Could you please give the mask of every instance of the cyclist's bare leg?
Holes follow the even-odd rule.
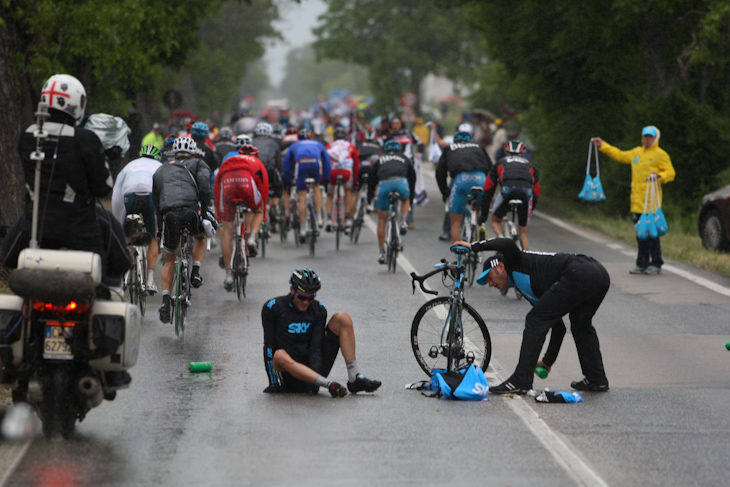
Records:
[[[226,268],[230,268],[233,249],[233,245],[232,241],[234,233],[234,221],[229,222],[221,221],[219,227],[220,241],[221,249],[224,261],[224,265]]]
[[[320,184],[317,184],[313,187],[314,191],[314,203],[316,212],[318,215],[321,211],[323,202],[323,197]]]
[[[162,287],[163,292],[166,291],[170,292],[175,268],[176,253],[171,253],[164,249],[165,259],[165,263],[162,269],[161,277]]]
[[[290,191],[288,187],[286,187],[283,192],[282,194],[284,210],[285,214],[284,216],[289,213],[290,209]]]
[[[461,227],[463,218],[463,214],[459,214],[451,212],[449,212],[450,222],[451,227],[450,230],[452,244],[460,240],[461,240]]]
[[[157,237],[153,237],[147,251],[147,261],[149,270],[155,270],[159,254],[159,241]]]
[[[319,374],[309,367],[301,363],[297,362],[283,349],[279,349],[274,353],[273,360],[274,369],[280,372],[286,372],[295,378],[305,382],[314,384]]]
[[[264,215],[264,204],[258,209],[250,211],[246,215],[246,225],[247,233],[252,234],[258,233],[261,229],[263,223]]]
[[[521,237],[523,245],[523,250],[528,250],[528,227],[526,226],[519,226],[518,229],[519,229],[519,233]]]
[[[333,203],[336,186],[335,186],[331,193],[328,188],[327,192],[328,196],[326,202],[326,207],[327,215],[332,215],[333,211]]]
[[[332,317],[327,325],[331,332],[332,332],[339,337],[340,350],[345,361],[351,360],[356,358],[356,344],[352,316],[346,312],[337,312]]]
[[[401,202],[401,209],[400,213],[401,217],[403,217],[409,214],[410,210],[410,198],[407,198]]]
[[[493,216],[491,223],[493,231],[495,232],[495,235],[501,235],[503,231],[502,224],[502,219],[495,216]]]
[[[202,262],[204,256],[206,252],[206,238],[205,234],[201,234],[195,236],[194,244],[192,253],[194,262]]]
[[[385,236],[385,230],[388,212],[383,210],[378,209],[377,211],[378,215],[377,234],[379,248],[382,248],[384,246]]]
[[[306,191],[298,191],[298,205],[297,207],[299,215],[299,220],[302,225],[302,232],[304,228],[304,223],[306,220]]]
[[[352,189],[345,188],[345,211],[351,218],[354,214],[356,203],[356,194],[354,194]]]

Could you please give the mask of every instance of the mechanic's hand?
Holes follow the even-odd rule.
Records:
[[[275,394],[284,392],[284,390],[281,384],[271,384],[262,391],[265,393],[271,393]]]
[[[647,181],[657,181],[658,177],[658,175],[656,172],[652,172],[647,179]]]

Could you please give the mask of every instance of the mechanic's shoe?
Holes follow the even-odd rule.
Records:
[[[225,267],[224,259],[222,255],[219,258],[218,264],[221,269],[224,269]]]
[[[192,271],[191,274],[190,281],[191,279],[191,285],[196,289],[201,287],[203,282],[203,278],[199,274],[199,268],[198,266],[194,266]]]
[[[401,220],[400,225],[400,234],[401,236],[406,235],[408,229],[408,225],[405,220]]]
[[[247,240],[247,244],[250,258],[251,257],[256,257],[258,253],[258,244],[256,236],[256,234],[251,234]]]
[[[581,391],[600,392],[605,392],[609,390],[609,384],[602,384],[592,383],[585,378],[580,381],[572,382],[571,384],[571,388]]]
[[[381,248],[378,260],[379,264],[385,264],[386,262],[386,252],[384,247],[382,248]]]
[[[628,272],[631,274],[635,275],[646,274],[647,268],[642,268],[637,266]]]
[[[662,272],[661,268],[656,266],[651,265],[646,268],[646,269],[644,273],[648,275],[655,275],[662,274]]]
[[[351,394],[355,394],[359,392],[368,392],[368,393],[376,391],[381,385],[381,381],[373,380],[367,378],[361,374],[358,374],[355,381],[347,383],[347,388]]]
[[[171,315],[171,304],[169,295],[163,296],[162,305],[159,309],[159,318],[162,323],[169,323]]]
[[[158,292],[158,288],[156,286],[154,282],[154,280],[148,280],[146,284],[146,289],[149,295],[154,295]]]
[[[335,398],[343,397],[347,395],[347,389],[337,382],[331,381],[328,386],[328,390],[332,397]]]
[[[532,387],[526,386],[522,386],[515,383],[511,378],[496,386],[489,387],[489,392],[496,394],[516,394],[523,395],[527,393]]]
[[[233,289],[234,280],[232,275],[227,275],[225,279],[223,284],[226,291],[231,292]]]

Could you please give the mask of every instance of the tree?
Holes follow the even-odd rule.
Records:
[[[455,79],[467,78],[484,59],[474,40],[479,37],[469,27],[463,12],[454,8],[448,10],[438,9],[439,0],[326,0],[329,10],[319,18],[323,23],[314,30],[317,40],[314,45],[319,58],[337,59],[362,65],[369,69],[370,85],[376,100],[376,109],[383,111],[392,110],[397,107],[397,100],[407,91],[420,95],[420,83],[429,72],[447,75]]]

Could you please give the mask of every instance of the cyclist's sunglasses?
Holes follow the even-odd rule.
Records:
[[[294,293],[300,300],[309,301],[315,299],[316,295],[316,293],[312,295],[305,295],[301,294],[295,290],[294,289]]]

